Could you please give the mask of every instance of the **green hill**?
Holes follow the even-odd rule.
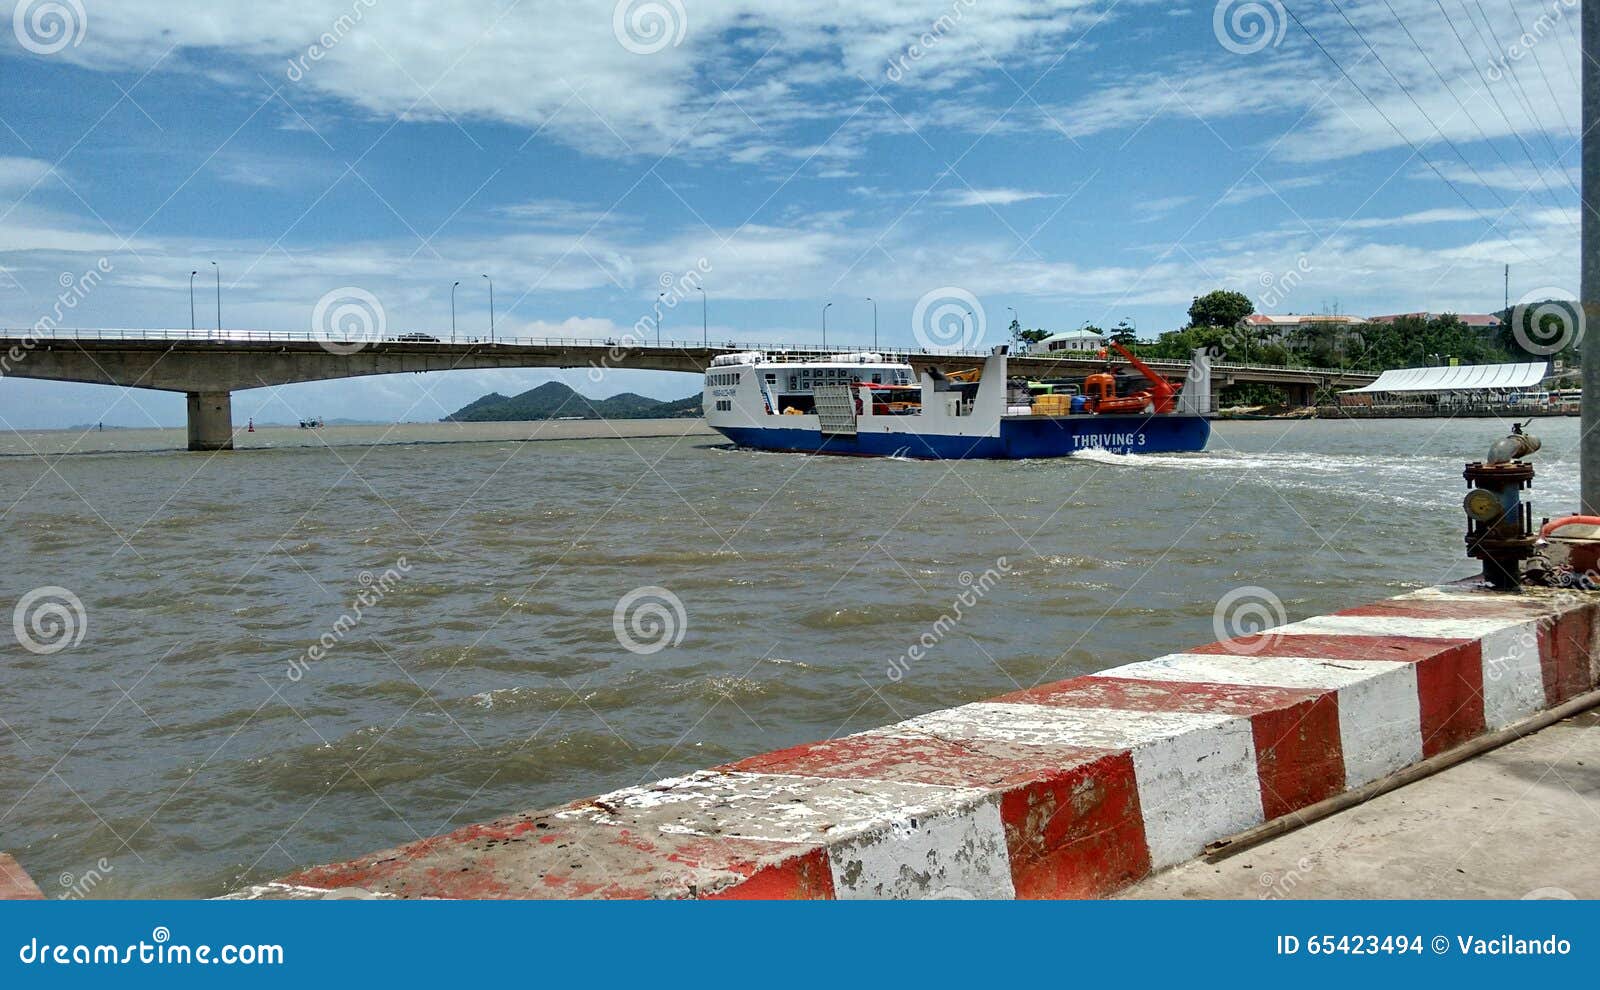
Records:
[[[701,397],[697,394],[681,400],[666,402],[631,393],[623,393],[603,399],[588,399],[561,382],[549,382],[512,397],[491,392],[441,420],[448,422],[530,421],[560,418],[607,419],[630,419],[696,417],[701,415]]]

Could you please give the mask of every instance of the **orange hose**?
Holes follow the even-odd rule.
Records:
[[[1600,516],[1584,515],[1571,515],[1552,520],[1541,527],[1540,537],[1548,537],[1557,530],[1568,525],[1586,525],[1600,527]]]

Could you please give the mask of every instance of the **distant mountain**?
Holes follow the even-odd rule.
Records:
[[[665,402],[631,393],[623,393],[603,399],[587,399],[562,382],[550,382],[512,397],[490,392],[441,420],[447,422],[532,421],[560,418],[604,419],[631,419],[696,417],[701,415],[701,397],[697,394],[678,401]]]

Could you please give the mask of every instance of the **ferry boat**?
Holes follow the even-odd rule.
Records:
[[[1185,383],[1171,383],[1119,345],[1110,341],[1145,382],[1120,388],[1109,366],[1078,381],[1033,382],[1009,377],[1007,347],[998,347],[976,367],[950,373],[932,365],[915,374],[912,365],[876,353],[840,354],[818,359],[755,351],[716,356],[705,377],[703,407],[707,423],[739,446],[761,450],[935,459],[1016,459],[1061,457],[1087,450],[1133,453],[1203,451],[1210,436],[1210,366],[1205,352],[1196,351]],[[947,368],[975,361],[952,358]]]

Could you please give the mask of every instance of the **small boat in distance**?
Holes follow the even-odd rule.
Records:
[[[1121,386],[1110,366],[1077,380],[1032,381],[1009,378],[1007,347],[998,347],[977,366],[950,373],[932,365],[915,374],[912,365],[876,353],[840,354],[818,359],[754,351],[717,356],[705,376],[703,407],[708,424],[738,445],[761,450],[935,459],[1016,459],[1060,457],[1087,450],[1133,453],[1203,451],[1209,438],[1210,365],[1205,352],[1196,350],[1185,383],[1171,383],[1119,344],[1111,343],[1144,380],[1141,386]],[[946,367],[970,364],[974,359],[951,358]]]

